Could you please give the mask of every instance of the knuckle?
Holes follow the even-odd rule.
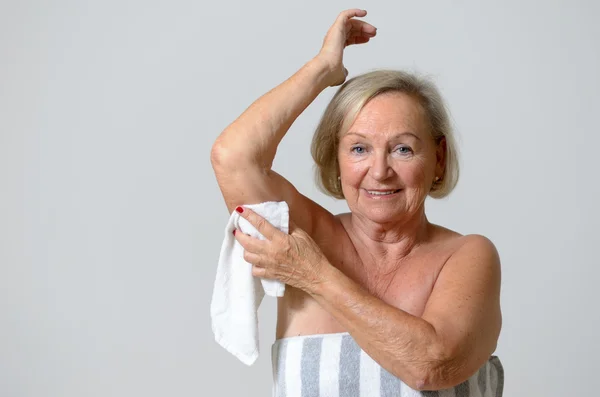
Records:
[[[258,229],[263,229],[266,224],[266,222],[264,218],[260,218],[256,219],[256,224]]]
[[[282,243],[282,250],[288,257],[292,250],[293,246],[292,245],[290,239],[288,238],[289,239],[285,239]]]
[[[290,244],[286,244],[286,245],[283,249],[283,251],[285,255],[286,258],[291,258],[293,254],[293,249],[291,245]]]

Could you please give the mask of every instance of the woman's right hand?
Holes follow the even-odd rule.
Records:
[[[348,74],[347,70],[343,64],[343,52],[346,46],[367,43],[370,39],[376,35],[376,28],[368,23],[352,18],[366,16],[367,11],[359,9],[350,9],[340,13],[334,23],[329,29],[323,42],[323,45],[317,57],[326,64],[330,73],[328,79],[329,86],[337,86],[343,84]]]

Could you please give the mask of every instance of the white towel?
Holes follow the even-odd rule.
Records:
[[[237,229],[248,235],[266,240],[257,230],[234,210],[226,227],[217,270],[211,305],[212,328],[217,342],[228,351],[247,365],[252,365],[258,357],[259,353],[258,324],[257,311],[265,294],[275,297],[284,296],[285,284],[276,280],[261,279],[252,275],[252,265],[243,259],[244,248],[237,241],[233,235],[233,230]],[[271,224],[285,233],[289,233],[289,208],[286,202],[268,202],[243,206],[251,209],[264,218]]]

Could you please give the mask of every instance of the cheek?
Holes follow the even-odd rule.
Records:
[[[368,172],[368,168],[363,165],[365,164],[355,163],[350,163],[352,164],[347,164],[343,172],[345,184],[352,186],[359,186],[364,178],[365,174]]]
[[[404,182],[406,186],[413,187],[420,187],[425,183],[427,174],[427,168],[424,163],[419,161],[420,162],[414,162],[409,165],[406,165],[397,171]]]
[[[366,172],[367,172],[368,168],[367,162],[363,161],[357,161],[353,159],[347,158],[339,157],[339,168],[342,175],[344,175],[344,180],[346,184],[353,185],[360,182]]]

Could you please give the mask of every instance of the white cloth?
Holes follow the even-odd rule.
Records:
[[[264,240],[264,236],[257,231],[248,221],[240,216],[237,212],[233,211],[225,229],[225,235],[221,249],[212,298],[211,307],[212,329],[216,340],[220,345],[247,365],[252,365],[258,357],[259,353],[258,322],[257,311],[265,294],[276,297],[284,296],[285,284],[276,280],[261,279],[252,275],[252,265],[243,259],[244,249],[237,241],[233,235],[233,230],[237,229],[248,235]],[[251,209],[264,218],[271,224],[285,233],[289,233],[289,207],[285,201],[279,202],[268,202],[243,206]]]

